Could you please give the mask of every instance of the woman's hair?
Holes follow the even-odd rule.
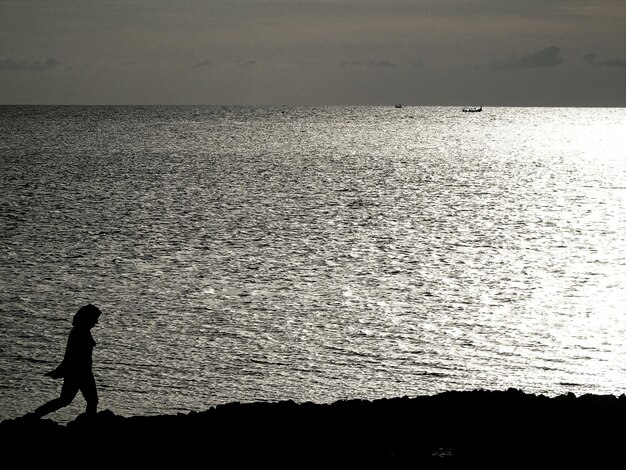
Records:
[[[95,306],[91,304],[89,304],[80,308],[76,313],[73,318],[72,324],[75,326],[83,326],[92,325],[96,323],[98,319],[102,312]]]

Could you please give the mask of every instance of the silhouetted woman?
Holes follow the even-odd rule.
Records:
[[[70,331],[63,360],[55,369],[44,374],[56,379],[64,378],[60,396],[50,401],[36,409],[33,414],[37,417],[41,417],[69,405],[80,390],[86,401],[86,414],[93,414],[97,413],[98,398],[95,380],[92,370],[92,353],[95,343],[90,331],[98,322],[101,311],[93,305],[89,304],[80,308],[74,316],[72,323],[73,327]]]

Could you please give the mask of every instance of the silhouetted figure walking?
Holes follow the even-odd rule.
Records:
[[[98,397],[95,379],[92,370],[92,354],[95,343],[90,331],[98,322],[101,311],[93,305],[89,304],[80,308],[74,316],[72,323],[73,327],[70,331],[63,360],[55,369],[44,375],[57,379],[64,378],[60,396],[50,401],[36,409],[33,414],[38,418],[69,405],[80,390],[87,403],[86,413],[90,415],[97,413]]]

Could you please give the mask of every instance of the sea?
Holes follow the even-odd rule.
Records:
[[[94,330],[94,367],[101,409],[125,416],[190,413],[227,403],[292,401],[322,403],[437,394],[445,391],[518,389],[531,394],[623,394],[626,390],[626,108],[483,107],[482,112],[464,113],[461,106],[32,106],[0,106],[0,420],[19,417],[60,394],[61,382],[43,375],[62,360],[73,314],[89,302],[104,312]],[[65,424],[84,411],[85,403],[80,393],[71,405],[47,417]]]

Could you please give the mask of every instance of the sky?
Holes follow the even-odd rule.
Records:
[[[626,107],[626,0],[153,0],[0,0],[0,104],[175,104],[384,105],[393,104],[435,106],[571,106]]]

